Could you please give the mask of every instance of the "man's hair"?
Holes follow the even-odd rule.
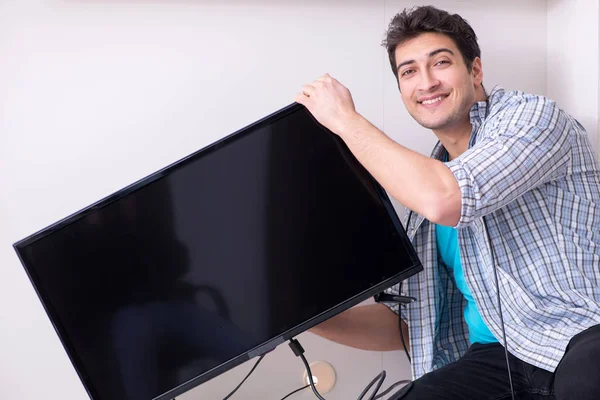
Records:
[[[451,14],[443,10],[438,9],[432,6],[422,6],[409,9],[405,9],[394,17],[390,23],[386,34],[386,38],[382,44],[387,49],[392,70],[398,80],[397,73],[395,51],[397,46],[424,33],[439,33],[447,35],[454,41],[462,56],[469,72],[471,72],[473,60],[477,57],[481,57],[481,52],[477,41],[477,37],[474,31],[467,21],[457,14]]]

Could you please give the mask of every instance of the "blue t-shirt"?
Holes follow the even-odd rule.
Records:
[[[453,272],[454,277],[458,288],[467,301],[464,311],[464,317],[469,329],[469,339],[471,344],[476,343],[486,344],[498,342],[484,322],[477,308],[471,293],[465,282],[464,275],[460,258],[460,253],[458,243],[458,235],[456,229],[451,227],[436,225],[436,238],[438,251],[438,255],[449,270],[449,272]]]

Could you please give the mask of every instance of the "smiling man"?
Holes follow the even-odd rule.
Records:
[[[600,202],[600,169],[584,128],[548,98],[516,91],[509,93],[498,87],[485,94],[479,45],[473,29],[462,17],[428,6],[401,11],[390,23],[385,44],[404,105],[417,123],[432,130],[439,140],[429,159],[393,141],[356,112],[349,90],[328,74],[303,87],[295,100],[306,106],[318,121],[342,138],[353,153],[388,192],[408,208],[405,226],[425,269],[408,280],[401,294],[416,297],[419,301],[401,308],[379,304],[353,308],[319,325],[311,331],[336,342],[368,350],[402,349],[396,314],[401,313],[403,333],[410,339],[414,383],[401,399],[510,399],[513,391],[518,398],[555,399],[597,399],[600,395]],[[397,286],[389,291],[399,293]]]

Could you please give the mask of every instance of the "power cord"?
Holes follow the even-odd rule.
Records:
[[[303,390],[309,387],[310,387],[310,385],[306,385],[293,391],[288,394],[281,399],[282,400],[284,400],[288,398],[294,394]]]
[[[403,321],[401,317],[401,313],[400,310],[401,304],[399,304],[398,307],[398,316],[399,326],[401,341],[409,363],[413,363],[412,362],[405,339],[403,334],[403,330],[402,323]],[[399,293],[401,293],[403,280],[399,284]]]
[[[399,327],[402,344],[407,357],[409,363],[412,363],[412,361],[408,350],[403,333],[402,324],[401,311],[400,313],[401,304],[399,304],[398,309],[398,313]],[[412,209],[411,211],[410,209],[406,224],[405,229],[409,229],[411,220],[413,213]],[[402,287],[403,281],[400,281],[399,286],[399,296],[402,292]]]
[[[381,398],[389,394],[392,390],[401,385],[410,383],[410,380],[402,380],[397,382],[396,382],[383,392],[375,396],[371,396],[368,400],[376,400]],[[384,380],[386,375],[385,371],[382,371],[365,389],[360,395],[359,400],[361,400],[373,384],[379,379],[379,383],[374,392],[376,394]],[[291,392],[282,398],[281,400],[285,400],[294,394],[312,386],[309,384]],[[306,372],[311,373],[311,370]]]
[[[494,274],[496,287],[497,297],[497,301],[499,312],[501,324],[507,367],[510,387],[511,390],[512,400],[515,400],[515,396],[513,387],[512,376],[510,369],[509,357],[507,347],[507,342],[504,323],[501,303],[499,283],[497,268],[495,261],[494,263],[495,257],[494,250],[492,246],[490,245],[491,258],[494,266]],[[488,240],[489,240],[490,236],[485,218],[486,217],[482,217],[482,219]]]
[[[319,400],[325,400],[319,393],[316,388],[312,376],[312,372],[308,363],[304,355],[304,350],[299,342],[295,339],[290,339],[289,345],[293,352],[296,356],[301,358],[305,366],[311,389],[315,395]]]
[[[296,339],[291,339],[289,345],[295,355],[301,358],[306,368],[308,378],[310,383],[289,393],[280,400],[284,400],[297,393],[309,387],[311,387],[318,399],[325,400],[318,392],[314,383],[311,369],[304,355],[304,350],[300,344]],[[370,388],[377,382],[377,385],[374,391],[368,400],[375,400],[384,396],[397,386],[410,382],[406,380],[396,382],[382,393],[378,395],[378,392],[381,387],[386,376],[386,372],[384,370],[373,379],[360,395],[358,400],[362,400]],[[256,369],[265,356],[263,353],[255,363],[254,365],[244,378],[223,400],[227,400],[233,396]]]
[[[376,395],[385,379],[386,375],[386,371],[384,370],[375,377],[367,386],[359,396],[358,400],[362,400],[363,398],[372,386],[377,382],[377,385],[368,400],[374,400]]]
[[[409,296],[386,294],[388,293],[382,292],[375,295],[374,298],[375,302],[380,303],[398,303],[398,327],[400,331],[400,337],[402,342],[403,348],[410,363],[411,359],[406,343],[403,332],[402,325],[402,321],[400,309],[401,305],[413,303],[417,299]],[[399,284],[399,291],[401,294],[402,281]]]
[[[375,400],[384,396],[399,385],[409,383],[409,380],[404,380],[396,382],[382,393],[377,394],[381,387],[386,376],[386,372],[383,371],[375,377],[363,391],[357,400],[362,400],[372,386],[377,384],[372,394],[367,400]],[[320,400],[325,400],[317,390],[312,377],[312,372],[308,363],[304,355],[304,350],[298,340],[294,338],[290,340],[289,345],[295,355],[301,358],[305,366],[309,381],[309,385],[312,389],[316,397]],[[294,393],[303,389],[307,387],[305,387],[295,391]]]
[[[226,400],[230,398],[242,385],[254,371],[257,367],[260,362],[262,361],[266,354],[262,354],[264,355],[261,355],[252,368],[249,372],[236,388],[222,400]]]
[[[410,380],[401,380],[396,382],[389,387],[383,392],[374,397],[375,400],[376,400],[385,396],[391,392],[392,390],[401,385],[409,384],[412,381]]]

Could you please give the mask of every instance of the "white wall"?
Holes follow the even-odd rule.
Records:
[[[586,129],[595,148],[598,152],[600,143],[598,139],[600,106],[599,101],[600,90],[599,79],[599,29],[600,9],[598,0],[548,0],[548,29],[547,36],[548,48],[547,81],[548,95],[557,101],[558,105],[574,116]]]
[[[116,1],[0,0],[0,247],[0,313],[1,319],[0,398],[78,400],[86,397],[83,389],[10,245],[14,242],[136,180],[293,101],[301,85],[329,71],[352,90],[358,110],[401,143],[428,154],[434,142],[433,135],[412,121],[401,103],[384,49],[379,46],[391,15],[412,2],[387,0],[219,1],[176,1],[142,0]],[[486,2],[485,7],[475,0],[446,0],[433,3],[465,16],[479,33],[487,89],[496,84],[544,94],[546,90],[546,2],[541,0]],[[352,350],[304,333],[301,337],[308,360],[324,359],[332,363],[338,372],[338,386],[326,397],[330,400],[352,398],[384,367],[388,372],[387,384],[410,375],[401,352],[381,353]],[[268,356],[239,392],[239,398],[279,398],[300,385],[303,364],[283,345]],[[251,367],[252,360],[181,397],[188,400],[222,398]],[[297,400],[313,398],[309,391],[294,396]],[[225,110],[238,109],[233,118]]]

